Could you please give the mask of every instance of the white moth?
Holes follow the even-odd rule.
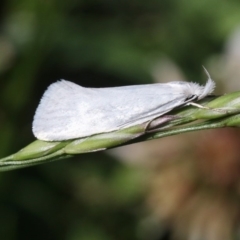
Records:
[[[190,102],[202,99],[213,92],[215,85],[208,74],[209,79],[204,87],[196,83],[176,81],[175,82],[139,85],[105,88],[86,88],[65,80],[61,80],[50,85],[44,94],[36,111],[33,122],[33,132],[36,138],[46,141],[57,141],[66,140],[90,136],[96,134],[109,132],[129,127],[150,121],[163,115],[177,107],[185,105]]]

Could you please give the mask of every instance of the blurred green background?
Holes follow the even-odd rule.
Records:
[[[227,84],[228,80],[238,84],[239,69],[237,52],[230,47],[240,45],[239,38],[231,42],[233,34],[240,25],[240,2],[236,0],[207,0],[200,1],[178,0],[140,0],[136,1],[82,0],[2,0],[0,6],[0,158],[18,150],[34,140],[31,130],[31,124],[35,110],[44,91],[48,85],[59,79],[67,79],[84,86],[95,87],[102,87],[165,81],[162,76],[171,80],[172,75],[203,83],[205,78],[201,66],[206,66],[213,78],[217,83],[221,92],[235,90],[236,86],[231,89]],[[171,220],[154,221],[145,201],[148,196],[147,186],[152,175],[152,168],[138,163],[138,156],[134,164],[129,164],[130,160],[114,153],[109,155],[108,151],[81,155],[71,159],[0,174],[0,239],[5,240],[49,239],[54,240],[99,240],[170,239],[174,230]],[[235,63],[235,75],[230,78],[231,62]],[[176,152],[179,159],[186,159],[185,153]],[[153,157],[150,152],[150,156],[143,156],[146,162]],[[155,144],[161,145],[163,140],[155,140]],[[138,151],[129,149],[133,155]],[[170,157],[155,157],[168,160]],[[163,192],[159,186],[159,190],[164,195],[167,186]],[[178,235],[173,239],[183,239]]]

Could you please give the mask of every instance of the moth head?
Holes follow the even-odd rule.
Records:
[[[209,95],[214,91],[215,87],[215,83],[211,78],[210,74],[208,72],[204,66],[203,68],[208,78],[207,83],[206,82],[205,86],[202,86],[198,84],[194,83],[191,84],[196,85],[195,87],[194,85],[194,91],[195,89],[196,95],[198,100],[202,99]]]
[[[186,83],[187,82],[181,82],[182,87],[184,94],[185,96],[186,94],[186,100],[199,100],[204,98],[209,95],[214,91],[215,87],[215,82],[212,80],[210,75],[207,70],[203,67],[204,70],[208,78],[207,83],[206,82],[205,86],[202,86],[197,83],[190,82]],[[178,83],[180,87],[180,82],[178,82]]]
[[[193,100],[199,100],[209,95],[214,91],[215,85],[214,81],[210,78],[210,75],[208,75],[208,80],[204,87],[202,86],[197,83],[190,82],[186,82],[180,81],[172,82],[169,84],[173,87],[174,91],[179,93],[180,91],[185,97],[185,99],[190,101]]]
[[[189,83],[188,93],[189,95],[187,96],[195,95],[197,100],[198,100],[202,99],[209,95],[214,91],[215,87],[215,83],[210,77],[205,85],[206,86],[202,86],[196,83]]]

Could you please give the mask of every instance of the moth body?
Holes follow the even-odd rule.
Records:
[[[118,87],[104,88],[86,88],[65,80],[61,80],[51,84],[45,92],[36,111],[33,122],[33,132],[37,139],[48,141],[59,141],[85,137],[101,133],[109,132],[147,122],[163,115],[170,111],[191,101],[196,101],[205,97],[213,92],[215,85],[210,76],[205,86],[201,86],[197,83],[176,81],[175,82],[151,84]]]

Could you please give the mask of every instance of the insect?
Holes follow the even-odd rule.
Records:
[[[215,84],[207,72],[208,80],[205,86],[190,82],[177,81],[166,83],[162,83],[128,86],[104,88],[86,88],[65,80],[61,80],[51,84],[45,92],[36,111],[33,122],[33,132],[36,138],[46,141],[59,141],[80,138],[102,133],[106,133],[144,123],[150,122],[176,108],[202,99],[213,92]]]

